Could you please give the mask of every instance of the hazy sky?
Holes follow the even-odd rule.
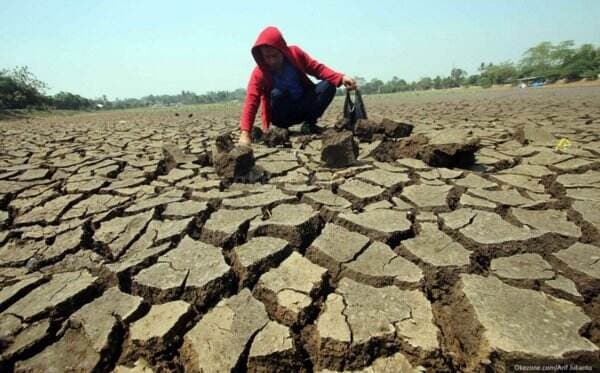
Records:
[[[0,69],[26,64],[36,76],[50,86],[49,93],[68,91],[92,98],[105,94],[110,98],[139,97],[149,94],[174,94],[186,89],[201,94],[211,90],[231,90],[245,86],[254,63],[249,51],[260,30],[269,25],[278,26],[289,44],[298,44],[311,55],[334,69],[350,75],[388,80],[395,76],[411,81],[423,76],[448,75],[452,67],[460,67],[474,74],[480,62],[518,61],[526,49],[542,41],[558,42],[565,40],[600,45],[600,0],[554,0],[376,1],[361,0],[319,1],[176,1],[0,0]]]

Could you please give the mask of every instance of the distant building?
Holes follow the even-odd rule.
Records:
[[[518,86],[521,88],[532,87],[536,87],[543,86],[545,83],[545,77],[541,76],[536,76],[532,77],[526,77],[518,79],[517,78]]]

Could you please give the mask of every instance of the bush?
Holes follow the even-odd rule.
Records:
[[[79,110],[92,108],[94,105],[93,101],[85,98],[79,95],[74,94],[66,92],[60,92],[52,97],[51,100],[52,105],[57,109],[66,110]]]

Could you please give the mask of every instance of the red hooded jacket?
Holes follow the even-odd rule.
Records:
[[[297,46],[288,46],[285,41],[280,31],[275,27],[266,27],[259,35],[251,51],[257,65],[253,70],[247,88],[245,102],[243,108],[240,123],[241,130],[250,131],[253,125],[259,104],[263,104],[261,113],[263,130],[269,129],[270,120],[270,94],[272,87],[272,78],[269,70],[262,60],[262,55],[259,47],[265,45],[277,48],[300,72],[301,82],[305,89],[310,89],[315,86],[305,74],[309,74],[320,80],[326,80],[337,87],[342,84],[343,74],[334,71],[323,64],[313,59],[305,52]]]

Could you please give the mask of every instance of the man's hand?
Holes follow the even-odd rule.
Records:
[[[239,145],[250,146],[252,141],[251,140],[250,132],[242,130],[240,134],[239,142]]]
[[[355,80],[351,77],[344,75],[342,79],[342,82],[345,87],[349,90],[353,90],[357,89],[357,84]]]

